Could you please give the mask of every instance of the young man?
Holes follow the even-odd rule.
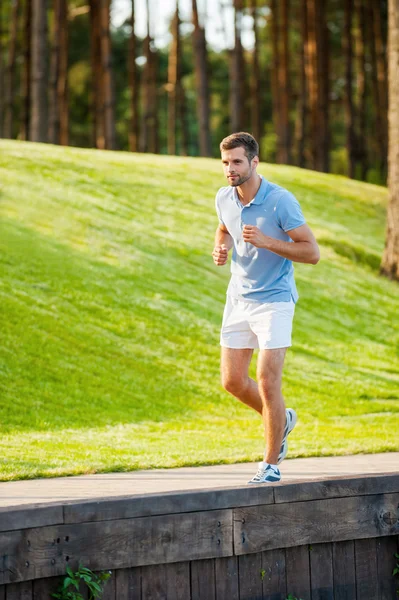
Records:
[[[257,142],[249,133],[233,133],[223,140],[220,145],[224,173],[230,186],[219,189],[216,198],[216,209],[219,219],[212,256],[217,267],[227,264],[229,250],[232,249],[231,274],[221,332],[221,363],[222,385],[227,391],[258,412],[263,418],[266,447],[263,461],[259,463],[258,471],[250,483],[275,483],[282,477],[278,466],[288,453],[287,437],[296,424],[297,417],[293,409],[286,410],[281,390],[282,372],[286,350],[291,344],[292,321],[298,296],[295,284],[292,262],[315,264],[319,261],[319,249],[313,234],[305,221],[298,202],[292,194],[283,188],[264,179],[256,170],[259,163],[259,148]],[[256,382],[247,375],[254,348],[259,348]]]

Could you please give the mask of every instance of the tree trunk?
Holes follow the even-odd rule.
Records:
[[[100,36],[101,27],[100,22],[100,13],[98,0],[90,0],[90,35],[91,75],[92,79],[91,92],[91,99],[90,99],[93,128],[92,135],[92,145],[99,149],[105,149],[105,144],[104,117],[103,111],[104,105],[103,96],[101,51]]]
[[[47,0],[32,0],[32,29],[31,52],[32,61],[31,70],[31,123],[30,140],[38,142],[47,142],[47,136],[47,47]]]
[[[184,156],[188,156],[189,142],[189,136],[188,129],[187,116],[186,97],[184,87],[180,79],[179,92],[179,98],[178,102],[179,106],[179,116],[181,136],[181,145],[180,154]]]
[[[242,130],[243,126],[243,95],[244,81],[243,58],[243,53],[241,40],[242,18],[242,0],[234,0],[234,32],[235,44],[231,54],[230,69],[230,81],[231,85],[230,96],[230,126],[232,132],[237,132]]]
[[[69,110],[68,75],[68,49],[69,45],[68,26],[68,0],[62,0],[61,21],[62,25],[60,35],[60,50],[59,73],[57,91],[59,114],[59,143],[64,146],[69,145]]]
[[[251,83],[251,117],[252,133],[256,140],[260,143],[261,133],[261,115],[260,111],[261,103],[261,79],[259,63],[259,42],[257,21],[258,19],[257,0],[250,0],[250,9],[253,22],[254,46],[252,54]]]
[[[3,8],[3,4],[2,0],[0,0],[0,138],[3,137],[3,131],[4,109],[4,76],[3,53]]]
[[[132,31],[129,43],[129,56],[128,60],[129,76],[130,98],[130,116],[129,139],[129,146],[131,152],[138,152],[139,132],[139,119],[138,110],[139,94],[138,71],[136,63],[137,47],[137,42],[135,32],[135,0],[131,0],[131,27]]]
[[[380,138],[381,160],[380,168],[383,175],[386,171],[386,159],[388,150],[388,123],[387,116],[388,112],[387,83],[387,77],[386,56],[383,39],[381,17],[381,6],[379,0],[372,0],[372,20],[374,27],[374,36],[376,57],[377,75],[378,101],[378,105],[376,108],[380,111],[381,129]]]
[[[329,172],[329,75],[328,52],[328,34],[325,15],[325,0],[308,0],[307,5],[308,37],[305,51],[307,55],[306,63],[307,71],[307,82],[309,93],[310,118],[312,167],[316,170]]]
[[[21,92],[22,96],[21,101],[22,106],[21,119],[20,138],[23,140],[29,140],[30,134],[30,116],[31,94],[31,88],[30,84],[31,78],[31,34],[32,12],[32,0],[25,0],[24,12],[23,35],[23,61],[21,87]]]
[[[357,72],[357,113],[358,119],[357,132],[357,159],[360,164],[361,170],[361,179],[366,181],[368,165],[366,126],[366,112],[367,108],[366,104],[367,100],[366,93],[366,58],[365,54],[366,36],[366,27],[365,0],[355,0],[355,5],[357,17],[358,32],[356,40],[357,42],[357,61],[358,65]]]
[[[276,159],[277,163],[281,163],[280,148],[282,133],[282,124],[281,111],[279,97],[279,83],[280,61],[281,59],[279,51],[279,23],[278,4],[277,0],[271,0],[271,26],[272,48],[272,68],[271,72],[272,96],[272,111],[274,128],[276,136]]]
[[[16,55],[18,24],[18,17],[20,5],[20,0],[12,0],[9,46],[8,59],[5,77],[5,116],[3,132],[3,138],[13,138],[13,118],[14,96],[14,81],[15,77]]]
[[[68,145],[68,115],[67,92],[68,41],[68,31],[67,8],[66,0],[56,0],[54,7],[54,16],[53,39],[50,76],[50,95],[49,118],[49,143]]]
[[[279,85],[278,90],[280,107],[281,129],[281,135],[279,139],[279,143],[278,162],[284,164],[291,164],[291,137],[289,113],[289,95],[290,97],[289,81],[289,0],[281,0],[281,25],[279,38],[281,46],[279,65],[278,80]]]
[[[179,101],[181,97],[180,92],[180,37],[179,33],[180,21],[179,17],[178,0],[176,3],[176,10],[172,22],[172,43],[169,51],[168,64],[168,139],[167,146],[169,155],[177,155],[177,149],[176,132],[177,128],[177,117],[180,112]]]
[[[155,48],[151,56],[150,68],[151,66],[150,75],[150,83],[151,113],[149,137],[149,153],[159,153],[159,128],[158,105],[158,83],[157,79],[159,63],[159,55]]]
[[[352,82],[353,74],[353,60],[352,37],[353,9],[354,0],[345,0],[344,9],[345,7],[345,19],[343,39],[343,46],[345,62],[345,113],[346,121],[347,143],[348,171],[348,176],[354,179],[356,168],[356,150],[355,127],[353,96]]]
[[[389,126],[388,174],[389,200],[387,219],[386,243],[381,266],[381,272],[388,277],[399,281],[399,0],[389,0],[388,7],[388,48],[389,108],[388,118]]]
[[[296,133],[297,159],[298,167],[305,168],[305,151],[306,129],[307,105],[306,67],[305,64],[305,49],[307,42],[307,23],[306,0],[301,0],[299,20],[300,19],[301,36],[302,42],[301,46],[300,67],[300,86],[297,110]]]
[[[194,29],[193,39],[194,43],[195,75],[197,94],[197,112],[199,135],[199,147],[201,156],[211,156],[210,116],[209,97],[208,74],[207,56],[206,41],[204,28],[200,26],[196,0],[192,0],[192,6]]]
[[[102,73],[103,94],[104,110],[103,108],[104,118],[105,144],[106,149],[113,150],[116,148],[115,110],[112,70],[112,59],[110,29],[110,0],[100,0],[100,17],[101,37],[100,41],[101,51]]]
[[[157,110],[158,106],[157,95],[157,81],[158,59],[156,52],[152,50],[153,40],[151,36],[151,24],[150,19],[149,0],[146,1],[147,17],[147,34],[144,43],[144,55],[146,59],[143,74],[143,101],[144,113],[141,131],[140,146],[142,152],[146,152],[157,153],[159,148],[158,123],[158,119]]]
[[[330,88],[329,79],[330,73],[329,62],[330,58],[329,37],[329,33],[327,25],[327,0],[318,0],[316,4],[317,25],[316,30],[318,51],[317,55],[318,61],[318,76],[320,93],[319,98],[319,102],[320,120],[322,128],[320,134],[320,166],[319,170],[326,172],[330,172],[330,161],[329,157],[330,145],[329,116],[329,96]]]

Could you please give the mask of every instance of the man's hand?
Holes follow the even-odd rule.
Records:
[[[227,247],[223,244],[215,247],[212,253],[213,258],[214,262],[217,266],[222,266],[226,264],[228,259],[228,252]]]
[[[258,227],[250,225],[244,225],[242,232],[243,234],[243,240],[250,243],[255,246],[259,248],[266,248],[267,246],[268,237],[262,233]]]

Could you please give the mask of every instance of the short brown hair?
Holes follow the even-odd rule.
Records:
[[[239,133],[234,133],[223,139],[220,145],[220,150],[223,151],[234,149],[239,147],[243,147],[245,151],[245,154],[250,163],[255,156],[259,156],[259,147],[258,143],[252,135],[246,132],[237,132]]]

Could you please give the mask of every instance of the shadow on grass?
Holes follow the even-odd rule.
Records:
[[[364,246],[355,245],[345,240],[334,240],[330,238],[323,237],[318,239],[319,244],[330,247],[339,255],[347,258],[353,262],[370,268],[374,271],[378,272],[381,264],[381,255],[375,252],[365,249]]]

